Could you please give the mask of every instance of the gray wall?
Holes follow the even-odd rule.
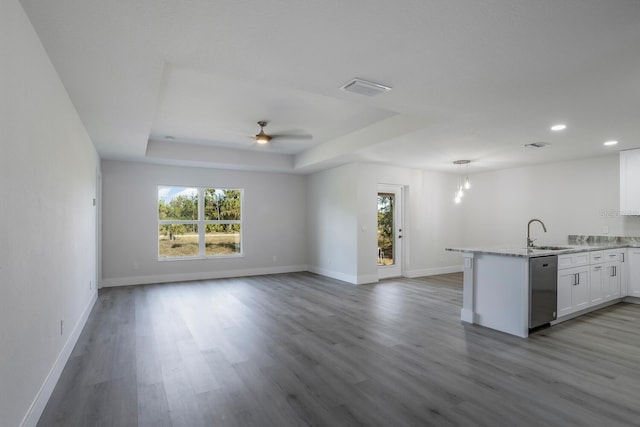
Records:
[[[369,283],[377,281],[377,216],[376,197],[378,184],[390,184],[403,186],[405,195],[404,206],[405,225],[403,234],[404,250],[403,274],[410,277],[422,275],[437,274],[459,270],[460,256],[444,251],[445,247],[461,245],[462,241],[460,226],[461,218],[459,206],[453,204],[452,196],[456,178],[452,175],[405,168],[368,164],[351,164],[313,174],[309,177],[308,190],[309,216],[309,263],[311,271],[353,283]]]
[[[536,243],[564,243],[568,234],[580,234],[603,235],[606,226],[610,235],[640,236],[640,218],[619,216],[619,154],[615,153],[608,156],[483,173],[471,176],[473,187],[464,198],[460,206],[465,214],[461,225],[464,230],[464,244],[470,246],[493,244],[526,244],[527,222],[533,218],[539,218],[546,224],[548,232],[544,233],[539,224],[532,224],[532,236],[538,239]]]
[[[4,426],[35,425],[58,378],[96,297],[96,208],[92,205],[96,194],[97,156],[93,145],[47,55],[18,1],[8,0],[0,2],[0,56],[2,63],[0,85],[0,127],[2,134],[0,157],[0,314],[0,424]],[[65,328],[61,334],[61,320]]]
[[[102,162],[103,184],[103,216],[102,220],[103,240],[103,286],[112,286],[273,273],[306,270],[306,225],[307,215],[305,199],[306,177],[292,174],[263,173],[188,167],[175,167],[109,160]],[[157,185],[230,187],[244,189],[243,224],[244,257],[197,260],[158,261]]]

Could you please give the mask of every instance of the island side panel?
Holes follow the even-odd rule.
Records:
[[[485,254],[476,253],[473,260],[473,315],[474,323],[487,327],[522,337],[528,337],[528,258]]]
[[[463,274],[463,307],[461,311],[461,321],[469,323],[475,323],[474,314],[474,267],[473,269],[474,261],[474,253],[470,252],[464,252],[463,255],[464,265]]]

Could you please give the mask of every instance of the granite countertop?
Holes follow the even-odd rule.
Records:
[[[612,236],[573,235],[569,235],[566,243],[537,245],[540,246],[554,246],[561,247],[564,249],[553,250],[537,249],[513,244],[486,246],[463,248],[446,248],[447,251],[479,253],[498,255],[530,258],[551,255],[558,255],[590,251],[625,248],[640,248],[640,237]]]
[[[588,251],[592,251],[633,247],[638,247],[638,244],[633,244],[618,242],[611,242],[589,243],[585,242],[580,244],[566,244],[544,245],[545,246],[557,246],[564,249],[551,250],[545,249],[527,248],[523,246],[511,245],[505,245],[487,246],[464,248],[446,248],[447,251],[463,252],[480,253],[507,256],[521,257],[530,258],[551,255],[560,255]]]

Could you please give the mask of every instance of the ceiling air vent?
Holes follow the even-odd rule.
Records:
[[[355,93],[366,96],[374,96],[383,93],[388,92],[391,88],[391,87],[376,83],[356,78],[343,85],[340,89],[346,91]]]
[[[533,142],[535,143],[524,144],[523,147],[530,148],[543,148],[551,144],[544,142]]]

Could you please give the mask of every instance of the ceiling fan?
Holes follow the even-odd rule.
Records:
[[[256,135],[255,136],[255,140],[257,144],[263,145],[269,143],[272,138],[273,137],[269,135],[264,132],[264,128],[267,124],[267,122],[265,121],[258,121],[257,123],[261,128],[260,132]]]
[[[264,128],[267,126],[268,122],[263,120],[264,121],[258,121],[257,123],[261,128],[259,133],[255,135],[255,142],[260,145],[265,145],[269,143],[272,139],[285,140],[305,140],[312,139],[312,136],[307,134],[287,133],[272,135],[265,133]]]

